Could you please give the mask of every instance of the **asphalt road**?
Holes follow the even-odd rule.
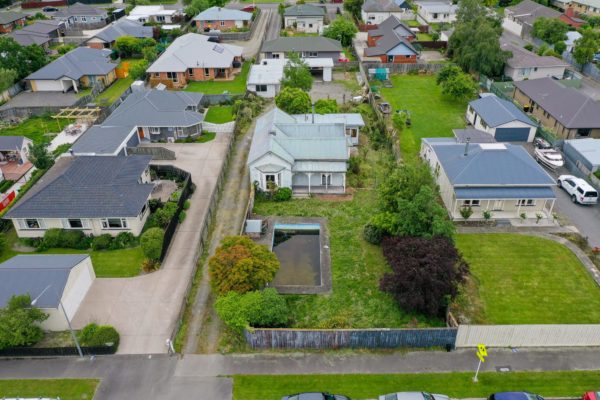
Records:
[[[557,199],[555,205],[555,210],[567,218],[580,232],[582,236],[587,237],[591,247],[600,246],[600,204],[585,206],[577,204],[573,204],[566,191],[556,187],[555,191]]]

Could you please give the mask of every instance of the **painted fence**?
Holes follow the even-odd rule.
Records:
[[[455,348],[475,347],[482,342],[489,347],[557,347],[600,346],[600,325],[557,325],[550,324],[546,325],[460,325],[457,332]]]
[[[388,68],[391,73],[407,73],[413,71],[432,73],[436,73],[448,64],[423,63],[409,64],[384,63],[368,62],[363,62],[363,66],[366,70],[370,69],[379,68]]]
[[[429,328],[427,329],[342,329],[320,330],[284,329],[256,329],[244,332],[247,342],[252,348],[261,349],[323,349],[358,348],[441,347],[453,348],[456,338],[457,328]]]

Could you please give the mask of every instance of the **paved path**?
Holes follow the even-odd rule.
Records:
[[[198,257],[198,248],[202,228],[207,215],[210,202],[218,180],[232,135],[219,135],[211,142],[200,144],[161,144],[176,152],[177,160],[155,163],[173,164],[191,173],[196,189],[191,198],[191,207],[186,211],[187,217],[179,227],[160,270],[153,273],[131,278],[100,278],[96,279],[73,320],[74,328],[80,328],[90,322],[114,325],[121,335],[119,353],[132,354],[166,353],[167,349],[165,343],[175,330],[187,287],[191,279]]]

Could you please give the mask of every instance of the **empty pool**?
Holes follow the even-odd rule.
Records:
[[[280,262],[281,266],[275,277],[274,282],[275,286],[321,286],[320,245],[320,224],[275,224],[273,238],[273,250]]]

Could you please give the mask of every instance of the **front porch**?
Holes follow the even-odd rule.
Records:
[[[297,195],[310,194],[345,194],[346,190],[346,177],[344,172],[294,172],[292,178],[292,185],[291,185],[293,193]]]
[[[472,213],[467,220],[485,220],[485,214],[489,213],[489,220],[509,220],[532,221],[538,223],[538,216],[541,216],[540,220],[554,220],[553,211],[556,199],[552,198],[545,199],[484,199],[478,200],[474,199],[468,200],[459,199],[455,200],[450,214],[453,220],[458,221],[463,221],[466,219],[461,215],[461,210],[466,207],[471,207]]]
[[[294,195],[319,194],[345,194],[345,187],[341,186],[311,186],[313,187],[305,186],[293,186],[292,189]]]

